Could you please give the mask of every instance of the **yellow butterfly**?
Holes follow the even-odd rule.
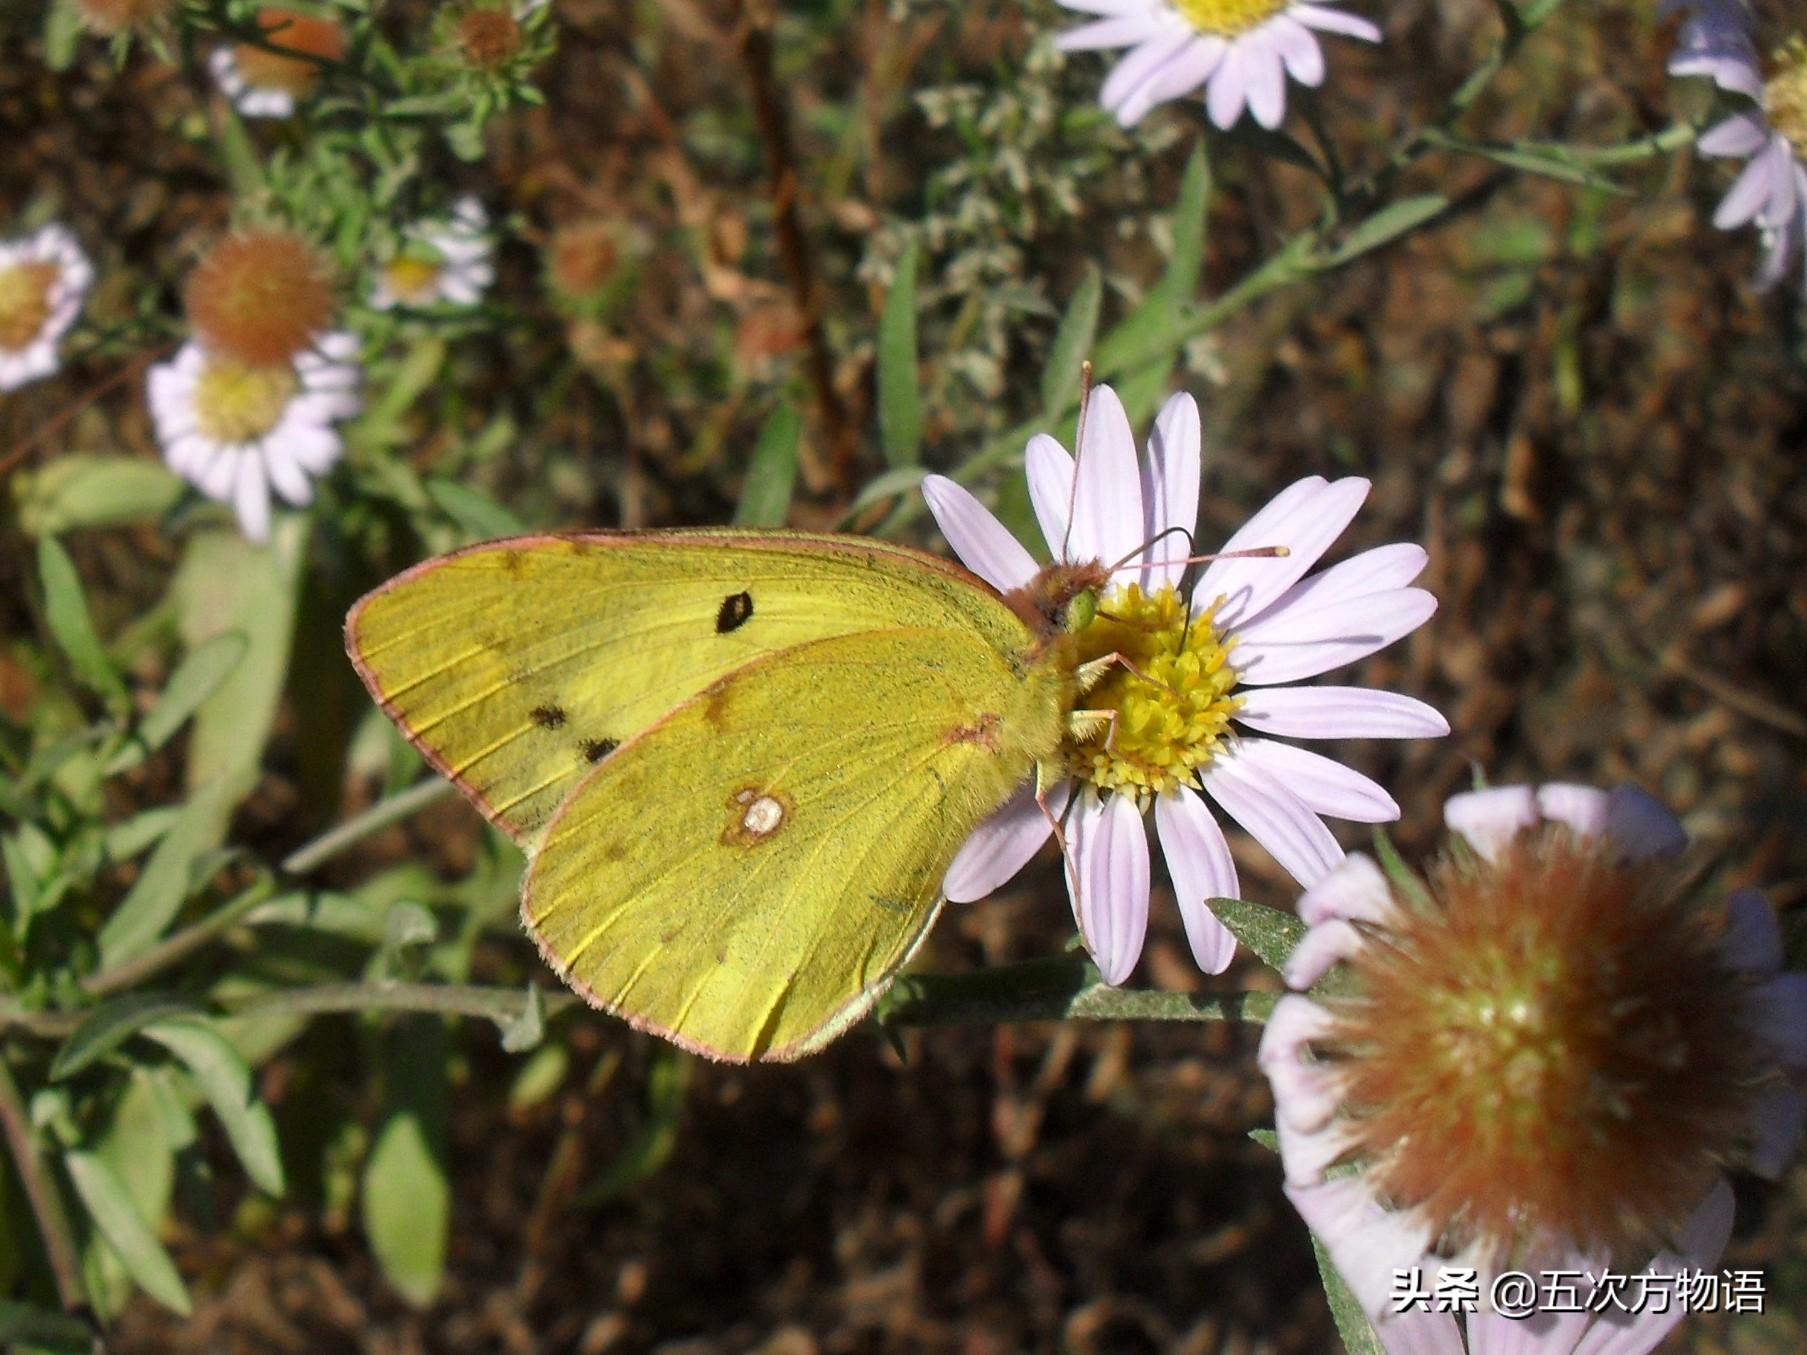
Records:
[[[361,599],[346,619],[347,650],[372,695],[427,759],[530,854],[521,913],[546,960],[587,1000],[692,1051],[722,1060],[792,1060],[823,1046],[865,1013],[918,946],[940,907],[942,879],[961,843],[1032,775],[1050,776],[1080,688],[1071,633],[1091,620],[1104,566],[1055,564],[1009,595],[938,557],[875,539],[799,533],[696,530],[524,537],[471,547],[416,566]]]

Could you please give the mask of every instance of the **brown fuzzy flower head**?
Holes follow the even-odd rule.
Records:
[[[454,30],[455,41],[462,59],[472,68],[482,71],[495,71],[503,67],[521,48],[521,27],[513,13],[505,8],[478,6],[470,9],[457,19]]]
[[[75,0],[75,7],[88,28],[103,35],[110,35],[146,24],[160,17],[171,9],[173,0]]]
[[[311,95],[319,85],[322,71],[320,61],[342,60],[347,47],[345,33],[336,21],[287,8],[270,6],[258,10],[256,23],[268,47],[242,44],[233,50],[238,70],[248,84],[256,88],[283,90],[299,98]],[[271,46],[306,54],[292,57],[271,50]]]
[[[608,221],[594,219],[575,222],[559,228],[553,236],[546,253],[548,277],[555,290],[567,297],[578,299],[590,296],[601,290],[615,275],[619,257],[614,228]]]
[[[1440,862],[1418,898],[1396,898],[1395,922],[1372,928],[1348,965],[1349,988],[1322,1003],[1333,1014],[1329,1033],[1312,1047],[1336,1071],[1350,1151],[1387,1207],[1417,1211],[1445,1255],[1472,1250],[1496,1265],[1536,1265],[1544,1248],[1569,1244],[1641,1266],[1694,1210],[1728,1158],[1741,1149],[1771,1060],[1751,1031],[1750,979],[1730,969],[1722,953],[1723,922],[1703,905],[1698,877],[1674,858],[1626,862],[1609,841],[1548,824],[1521,835],[1490,863],[1465,852]]]
[[[324,263],[301,236],[277,228],[241,232],[222,240],[192,273],[183,294],[191,325],[207,348],[250,365],[274,365],[292,360],[330,323],[335,311],[334,291]]]

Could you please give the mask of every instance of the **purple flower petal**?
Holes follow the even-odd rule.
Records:
[[[931,474],[922,481],[922,494],[948,542],[967,567],[1003,593],[1027,584],[1035,575],[1038,567],[1026,549],[970,492],[947,477]]]
[[[975,831],[960,848],[944,877],[943,891],[950,902],[969,902],[984,898],[1016,875],[1032,858],[1053,830],[1034,798],[1034,784],[1032,779]],[[1048,794],[1049,809],[1057,817],[1063,811],[1071,789],[1069,783],[1063,781]]]
[[[1733,1197],[1730,1189],[1722,1180],[1714,1188],[1680,1231],[1674,1250],[1662,1252],[1646,1268],[1645,1274],[1672,1275],[1682,1270],[1709,1270],[1716,1266],[1729,1240],[1733,1218]],[[1598,1319],[1575,1348],[1574,1355],[1647,1355],[1685,1315],[1686,1305],[1671,1303],[1663,1313],[1651,1309],[1635,1314],[1610,1311]]]
[[[1170,16],[1156,11],[1125,14],[1102,19],[1061,33],[1053,40],[1056,50],[1067,52],[1121,48],[1144,42],[1161,34],[1174,32]]]
[[[1071,560],[1097,560],[1111,566],[1136,552],[1143,543],[1143,514],[1136,448],[1128,417],[1115,391],[1106,384],[1093,387],[1076,443],[1078,487],[1073,519]]]
[[[1298,1212],[1325,1247],[1347,1285],[1370,1318],[1389,1313],[1393,1271],[1423,1264],[1430,1239],[1428,1226],[1413,1221],[1412,1215],[1389,1213],[1380,1207],[1359,1175],[1307,1185],[1288,1183],[1283,1188]]]
[[[1760,1094],[1753,1116],[1753,1140],[1747,1165],[1752,1172],[1769,1180],[1779,1180],[1792,1163],[1807,1123],[1807,1096],[1791,1087],[1778,1084],[1767,1088]]]
[[[1246,690],[1245,703],[1234,715],[1238,723],[1272,734],[1308,739],[1441,737],[1450,731],[1446,719],[1432,707],[1416,699],[1384,690],[1337,686],[1265,687]]]
[[[1342,850],[1320,819],[1288,788],[1258,766],[1233,755],[1220,756],[1205,771],[1201,780],[1207,793],[1300,883],[1308,888],[1322,879],[1344,858]]]
[[[1088,791],[1067,823],[1066,836],[1071,859],[1069,890],[1076,876],[1080,893],[1072,902],[1081,934],[1106,983],[1117,985],[1129,977],[1139,959],[1146,930],[1150,888],[1148,844],[1140,813],[1130,797],[1114,794],[1102,800]]]
[[[1764,895],[1758,890],[1746,887],[1734,891],[1727,897],[1727,925],[1721,944],[1721,954],[1729,967],[1755,977],[1766,978],[1779,972],[1784,960],[1783,942],[1775,914]]]
[[[1133,126],[1160,102],[1186,94],[1206,83],[1223,59],[1229,46],[1220,36],[1197,36],[1151,72],[1123,98],[1114,111],[1118,122],[1126,128]]]
[[[1567,1355],[1591,1319],[1588,1312],[1536,1312],[1527,1318],[1503,1317],[1496,1313],[1476,1312],[1468,1317],[1467,1322],[1470,1355]],[[1591,1268],[1579,1258],[1563,1258],[1560,1269],[1585,1272]],[[1603,1268],[1603,1263],[1595,1259],[1591,1269],[1596,1274]]]
[[[1463,1355],[1462,1335],[1453,1317],[1448,1314],[1424,1311],[1413,1311],[1400,1314],[1385,1314],[1374,1325],[1374,1331],[1388,1355]]]
[[[1351,853],[1335,869],[1301,895],[1296,904],[1297,915],[1310,926],[1318,926],[1332,919],[1345,919],[1387,926],[1395,920],[1395,905],[1389,883],[1375,862],[1364,853]]]
[[[1622,785],[1609,792],[1604,833],[1624,851],[1629,860],[1642,860],[1681,853],[1687,845],[1687,835],[1679,821],[1668,809],[1642,788],[1634,785]]]
[[[1204,902],[1210,898],[1239,898],[1236,870],[1222,831],[1207,806],[1189,788],[1182,787],[1172,793],[1155,797],[1155,820],[1157,832],[1193,957],[1203,973],[1220,974],[1229,966],[1236,948],[1235,938]]]

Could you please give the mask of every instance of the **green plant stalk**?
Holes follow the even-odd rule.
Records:
[[[141,954],[112,968],[100,970],[82,981],[81,989],[92,997],[103,998],[131,989],[164,970],[172,967],[225,932],[240,919],[276,893],[276,881],[266,878],[248,888],[197,923],[173,934]]]
[[[21,1182],[38,1224],[62,1308],[69,1313],[86,1314],[88,1307],[68,1216],[59,1190],[41,1158],[26,1109],[5,1058],[0,1055],[0,1123]]]
[[[451,792],[452,783],[435,775],[381,801],[294,851],[280,863],[281,871],[291,876],[305,875],[365,838],[416,812]]]

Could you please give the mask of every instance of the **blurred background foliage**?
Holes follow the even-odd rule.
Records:
[[[246,6],[195,2],[163,48],[85,37],[58,0],[0,7],[0,199],[12,228],[66,221],[101,274],[64,375],[0,400],[0,858],[8,893],[0,944],[0,1112],[33,1141],[38,1180],[0,1172],[0,1330],[18,1349],[87,1349],[87,1328],[58,1315],[57,1259],[32,1222],[34,1188],[68,1200],[67,1260],[122,1350],[623,1351],[1324,1352],[1335,1342],[1306,1240],[1251,1129],[1272,1119],[1248,1028],[1056,1025],[854,1035],[803,1066],[750,1070],[705,1066],[554,998],[513,916],[520,859],[460,802],[441,795],[365,699],[341,653],[338,619],[357,593],[434,550],[523,528],[784,522],[928,536],[907,492],[925,467],[959,472],[1028,524],[1014,463],[1027,428],[1068,434],[1079,357],[1091,354],[1141,417],[1179,386],[1206,410],[1206,535],[1226,533],[1276,486],[1309,472],[1369,474],[1376,491],[1348,546],[1411,538],[1430,546],[1437,620],[1363,673],[1439,703],[1456,730],[1444,746],[1355,747],[1349,759],[1396,789],[1408,855],[1433,844],[1441,801],[1473,776],[1642,781],[1781,905],[1800,954],[1807,659],[1807,378],[1798,310],[1746,292],[1753,242],[1707,226],[1724,171],[1641,139],[1705,115],[1706,94],[1665,80],[1666,33],[1641,0],[1555,7],[1466,105],[1449,102],[1502,46],[1501,10],[1480,0],[1390,4],[1382,48],[1336,47],[1328,84],[1279,136],[1209,134],[1195,106],[1168,106],[1127,135],[1094,105],[1101,62],[1052,54],[1053,5],[935,0],[559,0],[532,62],[480,78],[459,62],[446,5],[341,3],[365,43],[302,120],[248,125],[227,112],[204,69],[208,33],[244,25]],[[142,400],[143,371],[181,339],[181,280],[220,231],[259,219],[303,227],[332,255],[365,348],[367,404],[319,507],[255,549],[162,469]],[[504,231],[499,286],[467,314],[378,315],[356,300],[404,225],[459,192],[477,193]],[[1776,1188],[1744,1190],[1730,1263],[1767,1269],[1770,1313],[1691,1320],[1678,1349],[1797,1352],[1807,1283],[1807,1174]],[[1058,952],[1071,922],[1051,871],[943,920],[924,965],[962,970]],[[1155,908],[1142,982],[1198,989],[1172,908]],[[441,1020],[432,995],[476,984],[487,1021]],[[1291,899],[1271,861],[1238,858],[1251,898]],[[1221,986],[1273,987],[1248,959]],[[1571,156],[1562,146],[1632,147],[1614,160]]]

